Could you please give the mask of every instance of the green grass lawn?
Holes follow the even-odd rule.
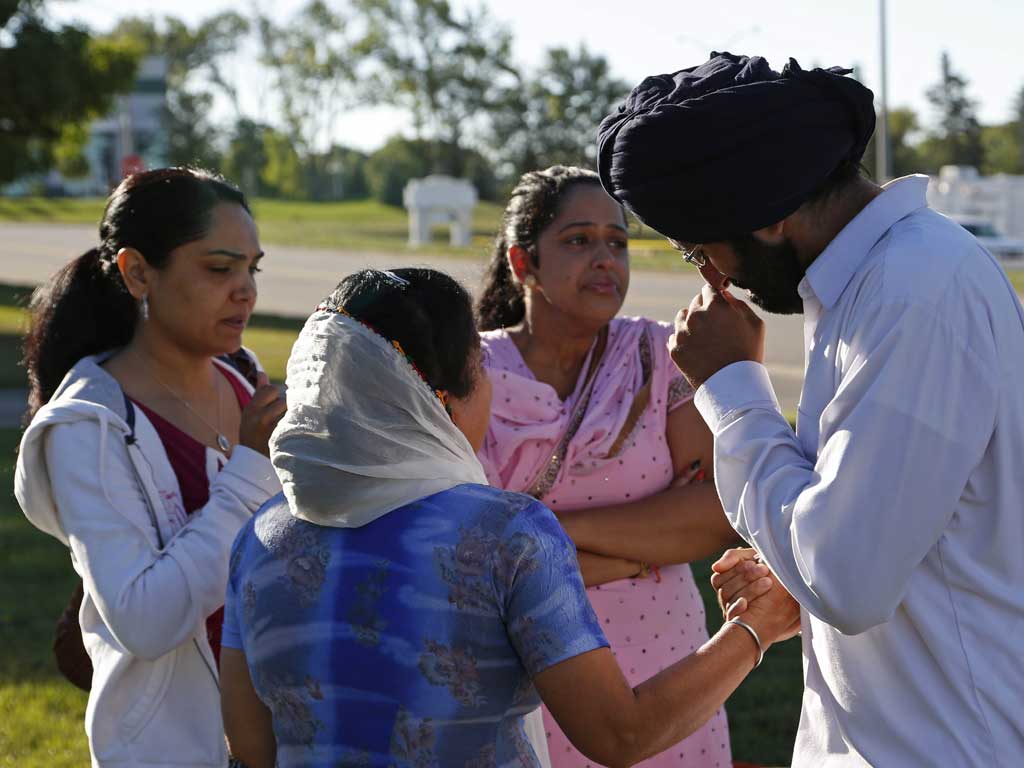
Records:
[[[0,573],[0,645],[4,650],[0,662],[0,766],[24,768],[70,768],[88,765],[89,759],[83,724],[87,696],[63,680],[54,666],[50,649],[54,624],[72,591],[76,580],[66,549],[55,540],[37,531],[23,516],[13,496],[13,471],[18,430],[0,430]]]
[[[35,197],[13,198],[0,196],[0,222],[49,222],[63,224],[87,224],[98,225],[103,212],[104,200],[100,198],[53,198]]]

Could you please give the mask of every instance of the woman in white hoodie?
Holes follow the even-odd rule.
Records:
[[[220,178],[195,169],[170,168],[130,176],[111,194],[101,223],[99,245],[67,265],[33,297],[33,317],[25,348],[34,416],[22,440],[15,480],[16,496],[30,522],[66,544],[85,588],[79,618],[93,673],[85,723],[94,766],[223,767],[228,761],[219,706],[217,652],[230,545],[239,528],[280,487],[267,455],[268,436],[284,410],[284,401],[263,375],[258,389],[218,356],[236,352],[256,298],[255,274],[262,255],[256,229],[243,194]]]

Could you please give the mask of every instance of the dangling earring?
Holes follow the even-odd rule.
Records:
[[[449,417],[453,417],[453,411],[448,392],[443,390],[437,389],[435,393]]]
[[[143,321],[147,321],[149,318],[149,314],[148,295],[144,294],[140,302],[140,311],[141,317]]]
[[[532,274],[527,274],[522,282],[525,286],[531,288],[535,288],[537,285],[537,278]]]

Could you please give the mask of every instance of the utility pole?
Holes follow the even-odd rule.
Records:
[[[891,178],[890,153],[890,146],[888,126],[887,64],[886,0],[879,0],[880,69],[880,111],[876,133],[876,181],[883,184]]]

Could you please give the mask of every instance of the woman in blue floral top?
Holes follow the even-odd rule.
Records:
[[[671,746],[710,717],[758,660],[762,647],[790,633],[798,614],[786,595],[767,579],[753,590],[741,624],[728,624],[701,650],[632,690],[622,676],[586,597],[573,546],[550,511],[532,497],[489,488],[475,454],[487,430],[490,397],[469,297],[454,280],[431,269],[403,269],[392,272],[366,271],[348,277],[307,322],[288,362],[288,411],[272,438],[272,457],[284,489],[241,532],[233,549],[223,632],[222,678],[225,727],[233,754],[250,766],[542,766],[524,727],[524,717],[544,701],[576,747],[599,763],[626,766]]]

